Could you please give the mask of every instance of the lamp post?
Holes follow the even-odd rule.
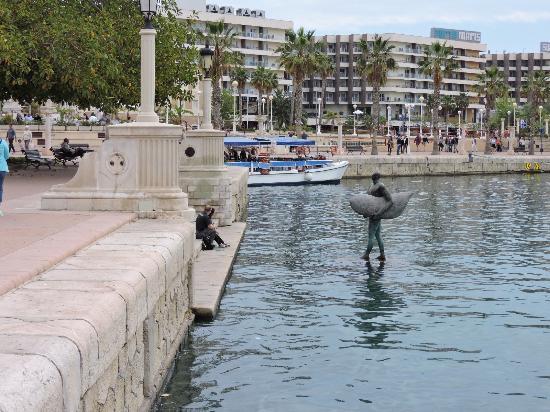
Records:
[[[231,84],[232,85],[233,93],[233,133],[236,133],[236,103],[237,91],[238,83],[235,79]]]
[[[411,123],[411,110],[414,105],[412,104],[408,104],[406,105],[407,111],[407,115],[408,119],[407,126],[407,146],[406,144],[407,149],[407,153],[409,154],[411,150]]]
[[[270,109],[270,130],[272,133],[273,129],[273,101],[274,97],[273,95],[269,95]]]
[[[482,107],[479,111],[481,114],[481,132],[479,137],[482,139],[483,139],[483,113],[485,113],[485,107]]]
[[[390,123],[391,115],[391,108],[388,104],[387,109],[387,129],[388,129],[387,133],[387,137],[391,137]]]
[[[513,104],[513,118],[515,133],[518,133],[519,135],[519,128],[517,124],[516,126],[516,112],[517,104],[515,101]]]
[[[210,76],[210,70],[212,66],[212,62],[214,51],[210,49],[208,41],[207,41],[204,48],[200,49],[201,66],[203,70],[203,81],[202,79],[204,96],[203,101],[203,129],[209,130],[213,129],[211,116],[212,106],[211,102],[212,96],[212,82]]]
[[[420,137],[422,141],[423,135],[423,105],[425,98],[422,96],[421,95],[419,99],[420,103]]]
[[[159,116],[154,112],[155,92],[155,43],[156,31],[152,24],[152,18],[157,12],[158,0],[140,0],[140,8],[145,20],[145,27],[140,31],[141,41],[141,90],[140,109],[136,121],[138,122],[155,123],[159,123]]]
[[[507,122],[507,126],[509,130],[510,128],[510,118],[512,113],[511,111],[507,111],[507,117],[508,115]]]
[[[318,107],[318,111],[317,128],[317,135],[321,135],[321,107],[322,99],[319,97],[317,100]]]
[[[543,151],[543,142],[542,137],[543,139],[543,133],[542,116],[543,107],[542,105],[538,107],[539,111],[539,119],[540,137],[540,152],[542,155]],[[533,146],[534,148],[534,143]]]
[[[462,111],[459,110],[458,113],[459,122],[458,127],[458,131],[457,133],[459,138],[461,138],[462,135],[461,130],[461,123]]]
[[[354,104],[353,106],[354,110],[353,115],[353,136],[357,136],[356,125],[356,120],[357,104]]]
[[[431,111],[431,115],[430,128],[430,138],[432,138],[432,140],[434,136],[433,135],[433,122],[434,110],[432,107]]]
[[[261,102],[261,114],[260,118],[261,124],[261,131],[264,132],[265,132],[265,125],[264,116],[263,118],[265,111],[265,105],[266,101],[265,97],[262,97]]]

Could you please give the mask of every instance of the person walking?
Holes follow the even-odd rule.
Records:
[[[25,147],[25,150],[30,150],[31,143],[32,139],[32,133],[30,130],[29,126],[25,126],[25,129],[23,133],[23,139]]]
[[[3,184],[6,176],[9,171],[7,161],[10,156],[10,150],[5,140],[0,137],[0,217],[4,215],[2,211],[1,206],[3,199]]]
[[[14,129],[12,124],[10,124],[6,134],[6,138],[8,139],[9,145],[9,152],[11,152],[15,153],[16,151],[14,147],[14,142],[16,138],[16,133]]]
[[[387,141],[387,151],[388,155],[391,155],[394,143],[393,142],[393,136],[390,136]]]
[[[475,135],[472,140],[472,142],[471,151],[475,153],[476,151],[477,153],[477,138]]]

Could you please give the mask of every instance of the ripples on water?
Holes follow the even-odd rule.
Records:
[[[349,181],[339,186],[250,189],[250,223],[216,321],[194,326],[188,346],[177,361],[176,372],[161,406],[161,410],[220,409],[231,411],[366,411],[550,411],[550,181],[547,176],[524,176],[405,178],[384,181],[391,191],[418,190],[403,217],[382,223],[388,263],[367,265],[359,259],[367,244],[367,221],[352,213],[347,200],[351,194],[367,190],[368,181]]]

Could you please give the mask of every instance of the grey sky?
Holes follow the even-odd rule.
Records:
[[[539,51],[539,42],[544,41],[550,42],[550,0],[409,0],[270,0],[209,0],[208,3],[265,10],[268,18],[275,18],[293,20],[296,28],[300,26],[315,30],[319,34],[379,33],[388,32],[419,35],[428,35],[431,27],[457,28],[482,32],[482,42],[487,44],[489,49],[495,52],[510,51]]]

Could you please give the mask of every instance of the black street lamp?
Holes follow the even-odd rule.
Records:
[[[200,51],[201,66],[203,70],[205,78],[210,78],[210,72],[212,65],[213,58],[214,52],[212,49],[210,49],[208,41],[207,41],[204,48],[203,47]]]
[[[153,16],[157,14],[158,4],[158,0],[140,0],[140,9],[145,19],[145,29],[153,29],[152,20]]]

